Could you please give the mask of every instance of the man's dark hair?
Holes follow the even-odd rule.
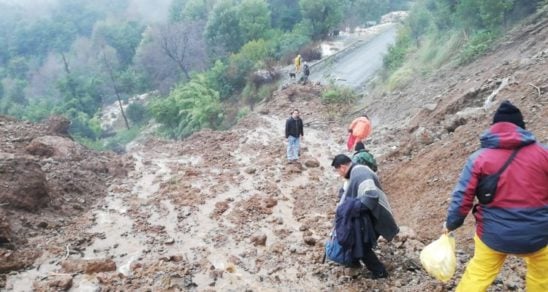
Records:
[[[343,154],[336,155],[332,162],[331,166],[338,168],[342,165],[346,165],[351,163],[352,161],[347,155]]]
[[[363,143],[361,142],[357,142],[355,146],[355,151],[365,150],[365,147]]]

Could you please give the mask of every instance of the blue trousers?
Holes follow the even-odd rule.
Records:
[[[290,162],[292,160],[296,160],[299,158],[300,142],[300,138],[297,138],[290,135],[288,138],[287,153],[287,158]]]

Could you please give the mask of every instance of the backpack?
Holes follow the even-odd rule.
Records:
[[[369,168],[375,172],[376,172],[378,168],[377,165],[376,161],[372,154],[366,150],[365,150],[355,153],[352,159],[354,163],[355,163],[368,166]]]
[[[351,251],[343,248],[339,243],[336,235],[336,231],[333,230],[331,238],[326,241],[325,246],[325,256],[330,260],[337,263],[347,266],[353,265],[357,261],[353,257]]]

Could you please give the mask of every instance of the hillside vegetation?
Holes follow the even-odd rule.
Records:
[[[278,65],[288,65],[299,52],[307,62],[322,55],[313,44],[347,25],[362,25],[369,20],[377,21],[383,13],[405,7],[405,0],[302,0],[298,1],[278,0],[164,0],[155,2],[136,0],[106,1],[62,0],[30,5],[26,2],[0,2],[0,113],[33,121],[39,121],[53,114],[65,116],[71,120],[70,133],[84,144],[98,148],[105,144],[101,139],[104,135],[100,125],[102,107],[114,102],[125,103],[130,96],[152,91],[158,98],[147,106],[137,105],[128,110],[126,126],[139,128],[151,116],[162,124],[161,132],[171,138],[181,138],[200,128],[227,128],[235,117],[226,113],[224,103],[252,105],[269,94],[273,86],[261,89],[262,84],[275,81],[278,76],[273,69]],[[127,136],[133,136],[140,131],[134,129],[130,134],[118,133]],[[262,74],[252,74],[261,70]]]

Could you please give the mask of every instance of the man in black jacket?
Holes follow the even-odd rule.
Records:
[[[288,163],[292,163],[296,162],[299,157],[300,143],[302,141],[304,133],[303,130],[303,123],[299,116],[299,112],[296,108],[292,113],[291,117],[287,119],[285,127],[285,136],[288,142],[287,147],[287,155]]]

